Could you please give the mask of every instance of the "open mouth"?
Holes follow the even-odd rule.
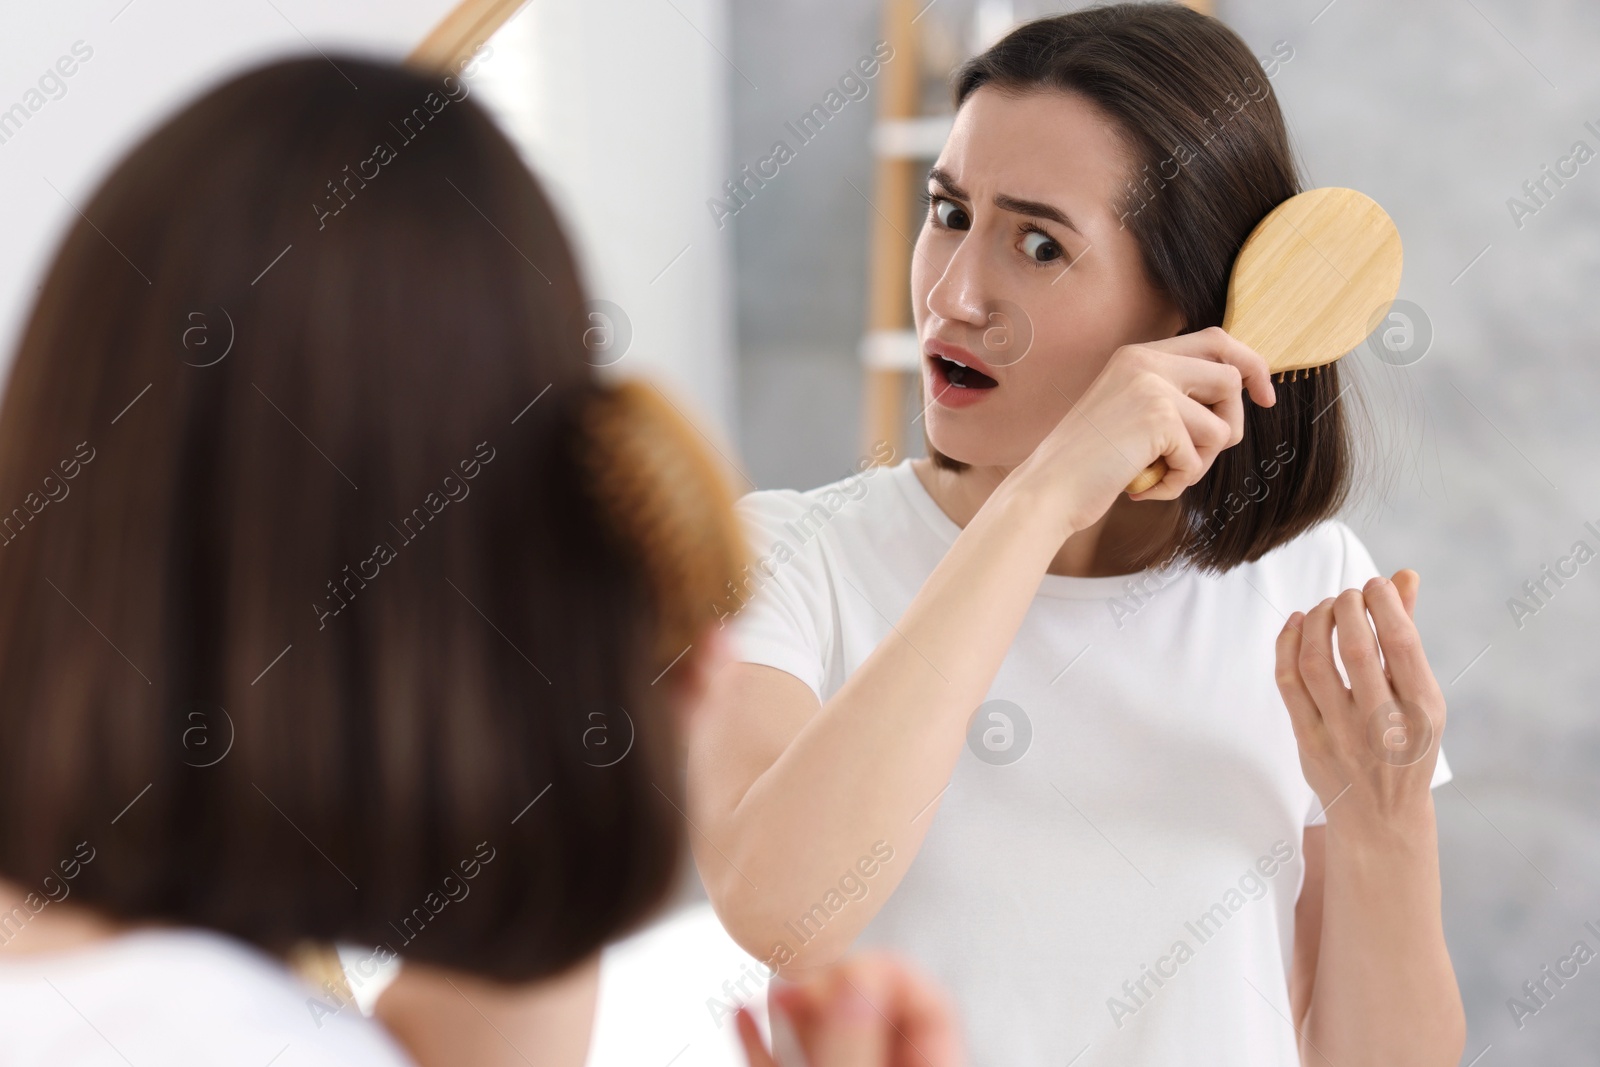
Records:
[[[935,355],[930,357],[933,363],[937,377],[952,389],[992,389],[999,383],[991,377],[959,362],[945,357]]]

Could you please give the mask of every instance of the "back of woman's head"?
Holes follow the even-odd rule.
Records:
[[[86,841],[95,858],[73,869],[72,898],[118,918],[208,925],[277,950],[305,938],[387,944],[408,957],[517,980],[555,972],[650,913],[670,886],[682,845],[668,679],[653,685],[689,619],[706,619],[738,552],[724,491],[643,389],[607,390],[584,357],[582,287],[556,219],[533,178],[460,81],[339,56],[272,63],[215,89],[153,133],[114,170],[70,231],[37,301],[0,414],[0,875],[35,893]],[[693,549],[666,566],[637,539],[649,521],[677,523],[676,544]],[[643,485],[618,464],[674,453],[681,485]],[[663,520],[651,491],[697,502]],[[628,427],[655,436],[641,448],[616,439]]]
[[[1026,22],[956,71],[953,81],[957,106],[985,85],[1003,93],[1057,92],[1077,94],[1107,117],[1132,161],[1113,211],[1137,240],[1146,277],[1182,313],[1184,333],[1222,323],[1231,266],[1250,231],[1277,205],[1302,190],[1285,123],[1263,64],[1225,23],[1176,3],[1113,3]],[[1217,572],[1254,559],[1336,512],[1349,494],[1352,447],[1337,363],[1311,375],[1276,383],[1277,403],[1268,409],[1246,402],[1245,435],[1239,444],[1220,453],[1205,476],[1182,495],[1174,527],[1147,548],[1146,564],[1177,558]]]

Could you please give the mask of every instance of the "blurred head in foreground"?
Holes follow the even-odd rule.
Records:
[[[83,207],[50,270],[22,342],[0,415],[0,880],[43,897],[74,858],[70,899],[113,920],[207,926],[279,953],[304,940],[386,945],[407,958],[517,982],[557,973],[653,913],[673,882],[683,832],[674,715],[692,659],[667,667],[696,638],[743,553],[720,472],[653,388],[600,383],[583,342],[585,299],[571,253],[540,186],[459,81],[342,57],[278,62],[210,91],[139,144]]]

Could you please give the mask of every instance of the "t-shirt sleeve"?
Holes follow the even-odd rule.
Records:
[[[1333,594],[1349,588],[1361,589],[1372,577],[1382,574],[1362,541],[1343,522],[1334,522],[1334,526],[1339,532],[1343,548],[1340,584]],[[1441,742],[1439,746],[1430,788],[1437,788],[1452,779],[1453,773],[1449,765]],[[1326,817],[1321,800],[1313,795],[1305,822],[1308,826],[1325,824]],[[1341,674],[1345,671],[1341,660],[1338,664]],[[1338,654],[1335,646],[1336,662]]]
[[[769,490],[749,493],[735,506],[745,529],[751,560],[740,589],[730,596],[729,614],[725,616],[736,660],[774,667],[801,679],[822,700],[827,651],[832,645],[832,594],[821,546],[815,538],[803,541],[794,537],[791,520],[805,509],[804,497],[791,491]]]

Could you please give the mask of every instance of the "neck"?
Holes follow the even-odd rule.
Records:
[[[31,891],[11,882],[0,880],[0,959],[70,951],[91,946],[129,931],[132,927],[114,922],[91,910],[67,902],[71,883],[53,877],[45,880],[56,887],[42,886]]]
[[[1066,538],[1045,573],[1075,577],[1117,576],[1137,571],[1136,554],[1139,547],[1166,529],[1176,517],[1177,501],[1132,501],[1122,494],[1098,521]],[[965,527],[1013,468],[1009,466],[970,466],[959,472],[935,466],[930,459],[913,459],[912,467],[919,480],[944,513],[958,526]]]
[[[485,1067],[583,1067],[587,1057],[597,1001],[600,956],[598,952],[565,973],[534,984],[508,986],[412,962],[404,963],[398,976],[379,998],[376,1014],[419,1067],[447,1067],[466,1062]]]

